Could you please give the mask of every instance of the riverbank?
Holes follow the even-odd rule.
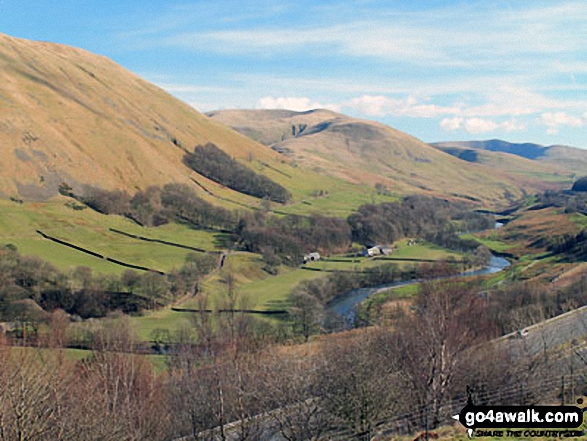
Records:
[[[343,295],[338,297],[327,305],[327,309],[341,317],[348,326],[352,326],[356,317],[358,305],[370,297],[379,293],[389,290],[421,283],[427,279],[417,278],[419,279],[405,280],[399,281],[372,287],[360,288],[354,289]],[[508,267],[511,264],[504,258],[493,255],[488,265],[480,269],[474,270],[468,270],[455,275],[439,277],[435,279],[451,279],[494,274]]]

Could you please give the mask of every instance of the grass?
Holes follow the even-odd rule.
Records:
[[[484,245],[491,250],[498,252],[506,252],[514,246],[503,241],[502,241],[496,233],[490,233],[489,235],[481,236],[469,234],[465,234],[460,237],[463,239],[471,239],[476,241]]]
[[[587,228],[587,215],[585,215],[581,213],[573,213],[569,218],[570,221],[576,224],[576,226],[582,229]]]
[[[14,244],[21,254],[38,256],[62,270],[67,270],[76,266],[88,266],[97,273],[120,274],[125,268],[50,241],[41,237],[35,230],[39,229],[50,235],[115,259],[164,271],[181,266],[189,250],[156,243],[142,241],[113,233],[108,228],[114,228],[137,235],[180,243],[208,250],[215,250],[222,235],[218,233],[193,230],[184,225],[170,224],[155,228],[141,227],[121,216],[103,215],[88,208],[83,210],[75,210],[65,205],[71,200],[59,197],[48,202],[19,204],[0,199],[0,244]]]
[[[452,256],[458,260],[462,255],[461,253],[450,251],[435,245],[429,243],[423,242],[411,246],[407,246],[408,239],[404,239],[396,242],[396,249],[390,257],[395,258],[429,259],[432,260],[442,260],[447,259]]]
[[[94,353],[92,350],[78,349],[67,348],[61,349],[26,347],[12,346],[11,351],[19,351],[25,353],[22,351],[33,351],[41,357],[48,354],[54,354],[58,351],[62,351],[66,358],[72,361],[78,362],[92,357]],[[153,366],[156,373],[163,373],[167,368],[167,356],[154,354],[147,355],[136,355],[136,356],[147,359]]]
[[[130,318],[132,324],[137,333],[137,337],[142,341],[151,341],[153,338],[153,330],[167,330],[173,333],[181,329],[190,325],[189,314],[171,311],[171,307],[166,307],[159,310],[147,312],[144,315]]]
[[[278,275],[270,275],[262,269],[263,263],[260,256],[242,251],[229,254],[223,269],[215,273],[201,285],[201,295],[208,295],[207,309],[220,309],[226,300],[227,288],[225,281],[227,275],[231,274],[235,281],[235,291],[240,306],[249,309],[272,310],[280,310],[288,308],[288,298],[293,289],[301,282],[326,277],[330,274],[298,268],[281,267]],[[168,329],[171,333],[189,324],[189,313],[175,312],[168,307],[154,312],[147,312],[144,316],[131,318],[141,339],[150,340],[154,329]],[[400,240],[397,255],[404,258],[445,259],[450,256],[459,257],[459,253],[449,252],[433,245],[424,243],[408,247]],[[389,261],[359,257],[360,263],[329,262],[325,261],[312,263],[310,267],[342,270],[363,269],[393,263]],[[192,297],[182,304],[182,308],[199,308],[199,301]],[[351,261],[358,258],[344,258],[339,259]],[[413,262],[398,262],[399,266]]]

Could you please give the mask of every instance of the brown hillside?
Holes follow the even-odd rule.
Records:
[[[200,143],[213,142],[233,156],[246,157],[252,154],[258,159],[273,162],[280,159],[277,153],[211,120],[184,103],[104,57],[62,45],[21,40],[0,34],[0,193],[7,196],[43,199],[56,194],[59,183],[65,181],[74,186],[87,183],[107,188],[135,189],[172,182],[189,182],[188,176],[194,174],[182,164],[183,148],[191,148]]]
[[[522,189],[532,191],[554,186],[561,180],[556,174],[560,169],[542,164],[533,165],[531,161],[525,161],[518,167],[502,157],[503,166],[495,167],[496,161],[488,164],[467,162],[434,148],[407,134],[380,123],[353,118],[325,110],[298,112],[279,110],[229,110],[208,113],[210,117],[258,141],[270,146],[298,163],[333,176],[358,183],[383,184],[392,190],[404,193],[427,192],[452,196],[458,195],[467,198],[496,203],[521,195]]]

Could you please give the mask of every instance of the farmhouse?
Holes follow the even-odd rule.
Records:
[[[393,247],[380,245],[377,245],[370,248],[368,248],[364,251],[364,255],[367,256],[372,257],[382,255],[388,255],[392,253],[393,251]]]
[[[317,252],[313,252],[304,256],[303,261],[304,265],[306,263],[320,260],[320,254]]]

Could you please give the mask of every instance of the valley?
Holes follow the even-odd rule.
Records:
[[[385,124],[328,110],[226,109],[202,113],[105,57],[62,44],[30,41],[0,34],[0,399],[0,437],[26,431],[29,439],[88,439],[184,439],[235,440],[410,439],[425,428],[449,439],[465,439],[449,421],[471,392],[481,404],[569,401],[587,391],[585,305],[587,301],[587,193],[584,186],[587,150],[559,145],[516,144],[498,140],[428,143]]]

